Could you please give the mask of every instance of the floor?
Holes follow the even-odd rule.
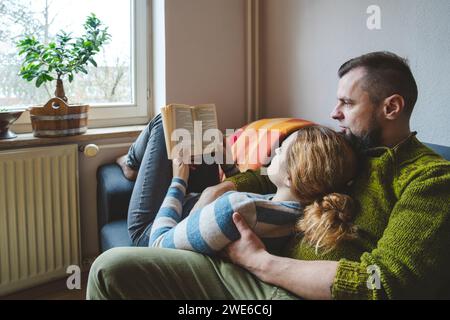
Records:
[[[81,290],[68,290],[66,284],[67,278],[34,288],[3,297],[0,297],[0,300],[85,300],[86,294],[87,280],[88,274],[83,272],[81,283]]]

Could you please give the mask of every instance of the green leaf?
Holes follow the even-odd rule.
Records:
[[[43,77],[39,76],[36,81],[36,87],[39,88],[40,88],[40,86],[44,83],[45,79],[44,81]]]
[[[100,52],[101,48],[111,37],[108,30],[94,14],[88,16],[84,25],[86,32],[83,36],[73,39],[71,34],[61,30],[56,37],[56,41],[52,42],[47,45],[42,44],[32,36],[26,36],[16,43],[19,56],[24,56],[19,74],[24,79],[28,81],[36,79],[36,86],[39,87],[44,83],[48,81],[55,81],[50,73],[55,72],[60,76],[68,75],[69,81],[73,81],[74,77],[74,73],[80,73],[88,74],[87,65],[97,66],[94,56]]]
[[[79,69],[79,71],[85,74],[88,74],[88,72],[84,67],[80,66]]]
[[[92,47],[93,43],[91,41],[87,40],[83,42],[83,47],[87,48]]]
[[[89,58],[88,60],[93,66],[97,68],[98,66],[96,62],[93,58]]]
[[[51,76],[48,74],[43,74],[43,76],[46,82],[47,81],[54,81],[55,79]]]

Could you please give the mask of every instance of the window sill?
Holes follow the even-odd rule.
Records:
[[[132,126],[116,127],[93,129],[88,129],[86,134],[75,136],[48,138],[35,138],[32,133],[17,134],[17,138],[8,140],[0,140],[0,150],[5,150],[21,148],[36,147],[84,142],[102,139],[132,138],[137,138],[140,133],[146,126],[142,125],[138,126]]]

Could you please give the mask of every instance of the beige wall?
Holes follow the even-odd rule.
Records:
[[[245,11],[245,0],[165,0],[166,68],[166,103],[183,103],[190,104],[215,103],[218,108],[220,128],[237,128],[245,123]],[[162,106],[156,105],[157,110]]]
[[[269,117],[290,116],[301,117],[328,125],[335,126],[329,115],[336,101],[337,71],[340,65],[348,59],[371,51],[388,50],[409,58],[419,86],[419,99],[412,120],[412,129],[418,131],[420,140],[439,144],[450,145],[450,130],[448,126],[450,93],[450,25],[448,21],[450,14],[450,1],[446,0],[425,1],[421,0],[339,0],[262,0],[262,24],[263,45],[262,67],[263,71],[262,96],[264,116]],[[368,5],[376,4],[381,7],[382,29],[370,32],[366,26]]]
[[[164,11],[164,0],[154,0],[157,7],[154,12],[153,27],[155,32],[165,32],[166,48],[153,48],[157,65],[153,68],[157,76],[153,78],[161,83],[154,83],[154,90],[159,91],[154,99],[163,103],[178,103],[195,104],[212,102],[217,104],[221,128],[236,128],[242,126],[245,121],[245,0],[165,0],[165,15],[163,20],[159,15]],[[81,152],[79,157],[80,183],[81,234],[83,259],[90,259],[99,253],[97,223],[96,171],[100,165],[114,162],[117,157],[126,153],[127,148],[122,147],[102,150],[96,158],[85,158]],[[131,143],[130,139],[112,139],[114,140],[92,141],[88,142],[101,145]],[[156,38],[162,40],[160,33]],[[155,111],[160,112],[158,104]]]

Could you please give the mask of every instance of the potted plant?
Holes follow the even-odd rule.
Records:
[[[24,57],[19,75],[24,79],[30,82],[34,80],[37,88],[41,87],[44,83],[56,81],[55,97],[49,100],[44,107],[31,107],[30,112],[34,135],[40,137],[48,137],[74,135],[85,133],[87,129],[87,119],[88,105],[69,105],[64,88],[64,81],[67,77],[69,83],[73,81],[75,75],[81,73],[88,74],[86,67],[90,64],[97,67],[94,57],[111,38],[108,30],[95,15],[91,14],[84,23],[85,34],[78,38],[73,38],[71,34],[61,30],[56,36],[56,40],[45,45],[41,43],[34,37],[28,36],[18,42],[19,55]]]

